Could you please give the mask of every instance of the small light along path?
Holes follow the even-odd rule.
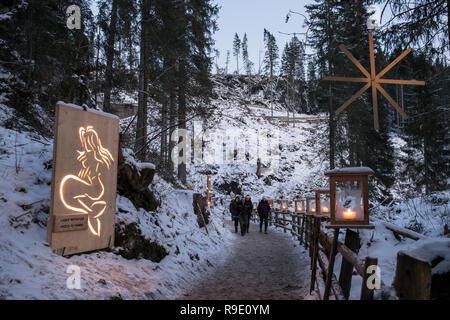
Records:
[[[218,256],[212,262],[213,270],[204,275],[199,283],[178,299],[201,300],[254,300],[258,299],[277,300],[300,300],[309,295],[310,268],[310,260],[306,250],[292,239],[291,233],[283,233],[282,229],[269,226],[268,234],[259,232],[259,224],[251,223],[249,232],[243,236],[239,233],[234,233],[234,226],[231,221],[226,221],[227,226],[234,236],[230,254],[225,257]],[[308,299],[314,298],[310,295]]]

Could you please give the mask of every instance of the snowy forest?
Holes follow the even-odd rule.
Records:
[[[449,2],[437,0],[408,1],[404,0],[312,0],[289,9],[279,23],[292,26],[292,34],[261,28],[260,39],[253,39],[246,30],[233,30],[228,49],[220,52],[215,45],[221,11],[226,1],[198,0],[10,0],[0,3],[0,279],[0,299],[103,299],[248,300],[385,299],[449,299],[450,281],[450,63]],[[117,144],[113,148],[105,144],[111,128],[97,143],[104,168],[115,168],[112,206],[108,202],[99,214],[85,219],[96,238],[109,229],[105,211],[112,210],[112,238],[105,245],[71,253],[55,250],[52,239],[81,241],[83,231],[49,232],[51,218],[62,214],[54,203],[58,187],[64,204],[62,184],[56,183],[58,160],[72,155],[71,142],[61,138],[71,125],[61,120],[65,109],[58,105],[118,122]],[[346,168],[371,168],[367,196],[362,194],[362,210],[370,213],[370,227],[325,228],[331,217],[310,214],[309,198],[321,199],[317,190],[332,190],[331,176]],[[405,267],[402,256],[418,257],[429,265],[430,276],[427,294],[400,280]],[[251,196],[248,233],[241,237],[231,208],[237,196]],[[375,256],[381,275],[375,289],[365,289],[364,263]],[[67,281],[67,265],[81,266],[81,288],[71,289]],[[262,233],[261,198],[271,199],[268,234]],[[277,141],[266,158],[253,151],[261,144],[261,131],[267,141]],[[404,81],[375,83],[375,74],[394,62],[384,77]],[[262,40],[263,46],[258,60],[252,59],[249,43]],[[87,152],[89,126],[74,135]],[[242,287],[233,267],[251,270],[244,277],[251,285]],[[378,9],[378,28],[368,28],[372,5]],[[103,183],[82,169],[76,179]],[[306,199],[309,208],[298,214],[296,200]],[[364,81],[373,87],[346,104],[362,87]],[[326,81],[326,77],[347,77],[352,81]],[[78,160],[85,168],[83,154],[78,150]],[[367,70],[367,80],[356,80]],[[329,209],[337,212],[328,195]],[[422,80],[426,85],[407,85]]]

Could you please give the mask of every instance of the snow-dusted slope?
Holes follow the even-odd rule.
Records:
[[[215,85],[214,89],[215,97],[211,102],[215,109],[213,113],[203,125],[203,130],[211,129],[216,131],[219,135],[234,134],[240,135],[241,140],[246,136],[257,136],[260,140],[268,133],[272,142],[280,143],[278,170],[272,174],[258,178],[256,174],[258,155],[249,148],[257,144],[256,140],[247,143],[243,152],[250,156],[249,160],[240,161],[231,159],[228,155],[224,155],[222,163],[204,164],[187,166],[190,174],[188,178],[197,190],[204,187],[206,179],[205,173],[212,173],[213,192],[219,197],[227,197],[230,191],[223,186],[234,182],[241,190],[242,194],[251,195],[253,200],[259,200],[264,195],[271,199],[296,199],[306,196],[316,189],[325,186],[327,182],[323,174],[328,167],[324,152],[326,145],[326,131],[327,127],[324,115],[316,116],[295,113],[295,118],[302,121],[294,124],[278,119],[270,119],[272,106],[274,110],[274,116],[286,117],[287,113],[285,107],[277,101],[272,103],[269,99],[264,97],[263,88],[258,86],[257,78],[250,81],[244,77],[233,76],[223,77],[217,76],[213,78]],[[223,150],[225,154],[227,148],[233,150],[234,147],[224,141]],[[205,149],[209,147],[212,142],[205,142]],[[292,111],[288,115],[292,121]],[[217,150],[216,144],[212,148]],[[278,133],[279,140],[276,139]]]
[[[50,190],[52,149],[53,141],[44,141],[36,135],[25,132],[21,133],[4,128],[2,122],[0,128],[0,299],[104,299],[113,298],[136,299],[150,299],[173,298],[185,291],[211,264],[207,259],[214,252],[227,249],[228,237],[231,233],[226,230],[220,218],[213,218],[209,226],[209,235],[197,226],[197,218],[192,209],[192,192],[178,191],[156,176],[152,187],[161,199],[162,205],[155,213],[136,209],[128,199],[118,196],[116,224],[128,224],[136,222],[145,237],[162,245],[169,254],[159,264],[147,260],[125,259],[117,253],[102,251],[72,256],[68,258],[53,254],[46,241],[46,224],[48,219]],[[67,289],[66,282],[69,276],[66,272],[69,265],[78,265],[81,269],[81,290]],[[2,104],[0,122],[5,120],[12,111]]]

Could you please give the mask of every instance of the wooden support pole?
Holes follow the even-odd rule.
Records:
[[[306,217],[303,213],[302,218],[301,231],[301,235],[300,237],[302,245],[304,242],[305,244],[305,248],[307,248],[306,241],[305,242],[304,237],[305,221],[305,217]]]
[[[329,300],[330,291],[334,265],[335,257],[337,248],[339,232],[340,228],[336,228],[334,231],[334,235],[333,240],[332,247],[330,252],[328,269],[327,272],[326,282],[324,294],[324,300]]]
[[[339,283],[343,290],[344,295],[347,300],[350,293],[352,277],[354,267],[352,263],[343,257],[342,262],[339,278]],[[356,253],[359,249],[359,244],[360,242],[359,238],[358,233],[351,230],[347,228],[345,238],[345,246],[351,250]]]

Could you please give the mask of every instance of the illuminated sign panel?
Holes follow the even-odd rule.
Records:
[[[119,136],[119,119],[113,115],[93,110],[85,110],[77,106],[58,103],[56,107],[55,128],[50,216],[47,229],[47,240],[55,253],[65,255],[105,248],[113,246],[116,203],[117,163]]]

